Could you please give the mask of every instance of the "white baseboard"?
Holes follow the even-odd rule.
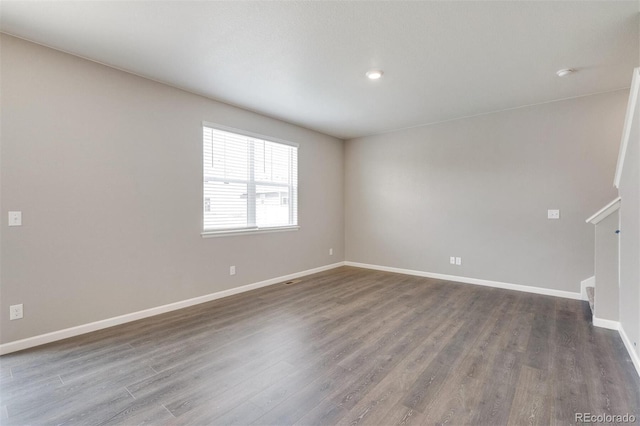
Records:
[[[640,357],[636,351],[634,346],[624,330],[620,322],[616,321],[601,319],[593,317],[593,325],[595,326],[618,331],[621,338],[629,355],[638,375],[640,376]]]
[[[586,289],[588,287],[595,287],[595,276],[593,276],[581,281],[581,300],[586,301],[588,301],[588,297]]]
[[[640,377],[640,357],[637,352],[636,349],[624,330],[624,329],[621,325],[618,330],[624,344],[628,352],[636,370]]]
[[[160,306],[144,310],[81,325],[32,337],[7,343],[0,345],[0,355],[2,355],[68,338],[153,316],[237,294],[279,283],[304,276],[343,266],[345,262],[339,262],[291,274],[270,279],[230,289]]]
[[[536,287],[493,281],[473,278],[420,271],[399,268],[345,261],[344,265],[363,268],[404,274],[445,280],[505,289],[552,296],[572,299],[577,300],[581,300],[581,294],[576,292],[572,292]]]
[[[620,323],[617,321],[602,319],[601,319],[594,316],[593,315],[592,320],[594,326],[613,330],[620,330]]]

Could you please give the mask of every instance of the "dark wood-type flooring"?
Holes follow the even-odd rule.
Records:
[[[575,424],[575,413],[610,414],[632,413],[640,420],[640,380],[617,332],[592,327],[587,303],[578,301],[348,267],[343,267],[303,278],[299,283],[276,285],[13,354],[0,357],[0,423],[12,425],[67,424],[85,425],[120,424],[249,424],[268,425],[453,424],[494,425]]]

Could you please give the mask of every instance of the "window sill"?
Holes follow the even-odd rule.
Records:
[[[202,238],[209,238],[229,236],[240,235],[256,234],[267,233],[279,232],[296,231],[300,229],[300,226],[296,225],[297,226],[288,226],[267,228],[251,229],[230,230],[212,231],[203,231],[201,234]]]

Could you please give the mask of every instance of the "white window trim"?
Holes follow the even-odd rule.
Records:
[[[300,149],[299,144],[284,140],[273,137],[251,132],[244,130],[222,125],[215,123],[211,122],[203,121],[201,126],[212,128],[223,131],[234,133],[253,138],[260,139],[277,143],[295,147]]]
[[[297,231],[301,228],[299,223],[296,225],[259,228],[227,229],[215,231],[201,231],[201,238],[212,238],[230,236],[246,235],[268,233]],[[300,151],[299,144],[277,138],[232,127],[206,121],[202,121],[202,126],[238,134],[249,137],[268,141],[295,147]],[[200,182],[204,183],[204,174]]]
[[[248,229],[246,228],[233,230],[207,231],[203,231],[201,234],[202,238],[210,238],[230,236],[245,235],[266,233],[283,232],[296,231],[300,229],[300,225],[294,225],[292,226],[271,227],[267,228],[254,228]]]

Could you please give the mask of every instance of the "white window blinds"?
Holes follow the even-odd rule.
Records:
[[[209,127],[205,125],[203,129],[203,217],[204,231],[256,230],[264,228],[297,226],[297,147]]]

